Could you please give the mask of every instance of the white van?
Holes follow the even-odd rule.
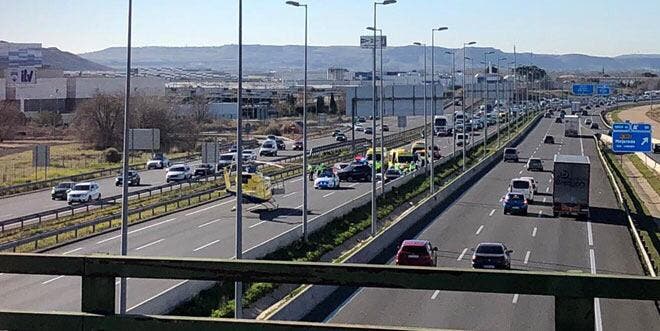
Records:
[[[531,202],[534,201],[534,184],[530,178],[516,178],[511,180],[508,190],[509,192],[523,194],[527,200]]]

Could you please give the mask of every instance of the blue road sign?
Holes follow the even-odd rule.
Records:
[[[608,85],[597,85],[596,88],[596,94],[600,96],[609,96],[611,93],[612,92],[610,86]]]
[[[594,85],[590,84],[573,84],[572,87],[572,91],[574,95],[582,96],[586,96],[593,95],[594,93]]]
[[[632,124],[628,123],[613,123],[612,142],[612,152],[618,153],[652,152],[652,129],[651,125],[644,123],[636,123]]]

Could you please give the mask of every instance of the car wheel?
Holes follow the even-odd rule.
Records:
[[[91,195],[87,197],[87,203],[91,202],[92,198]]]
[[[68,205],[72,205],[74,203],[72,201],[68,201],[67,203]]]
[[[522,212],[522,216],[527,216],[528,214],[528,210],[527,212],[526,210]]]

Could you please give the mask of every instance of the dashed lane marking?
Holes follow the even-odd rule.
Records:
[[[464,249],[457,259],[457,261],[461,261],[467,252],[468,250],[468,248],[464,248]]]

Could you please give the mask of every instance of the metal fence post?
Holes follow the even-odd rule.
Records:
[[[594,298],[577,298],[555,297],[555,330],[595,330],[594,307]]]

